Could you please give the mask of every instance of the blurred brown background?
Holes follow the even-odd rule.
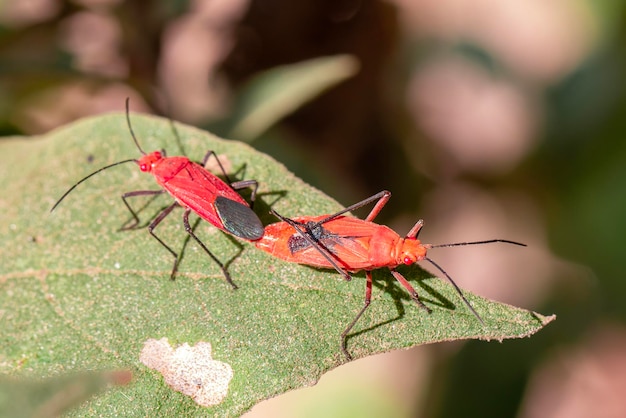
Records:
[[[530,339],[495,343],[471,342],[428,346],[357,361],[328,374],[316,388],[293,393],[258,406],[248,416],[525,417],[626,417],[626,303],[626,273],[622,255],[626,242],[626,96],[624,91],[626,2],[596,2],[581,0],[337,0],[208,0],[204,1],[8,0],[0,1],[0,134],[35,135],[88,115],[123,110],[124,99],[130,96],[133,110],[162,114],[228,137],[229,121],[239,94],[252,77],[277,66],[335,54],[351,54],[359,60],[359,73],[307,104],[251,141],[253,146],[278,158],[298,175],[347,205],[387,188],[394,195],[378,220],[403,233],[419,218],[427,220],[421,239],[435,243],[495,238],[513,239],[530,244],[527,249],[513,251],[495,246],[442,250],[430,254],[466,289],[500,301],[558,316],[558,320]]]

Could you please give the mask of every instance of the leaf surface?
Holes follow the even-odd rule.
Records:
[[[112,389],[74,411],[72,416],[206,416],[238,416],[263,399],[315,383],[323,373],[345,362],[339,348],[341,332],[362,306],[366,281],[361,273],[348,283],[333,271],[318,270],[277,260],[246,243],[228,236],[202,221],[195,231],[220,259],[227,263],[233,279],[241,288],[233,292],[216,266],[192,240],[186,246],[176,281],[168,280],[173,259],[145,229],[118,231],[131,218],[119,195],[132,190],[157,190],[154,179],[131,163],[108,169],[78,186],[53,213],[48,213],[56,200],[76,181],[106,164],[140,156],[129,135],[124,114],[112,114],[79,121],[38,138],[15,138],[0,142],[0,178],[4,189],[0,196],[0,248],[3,260],[0,267],[0,316],[3,330],[0,336],[0,372],[13,375],[51,376],[67,371],[110,369],[131,369],[135,378],[132,385]],[[415,266],[400,269],[434,313],[428,315],[418,308],[386,270],[376,272],[372,304],[350,335],[347,346],[355,358],[420,344],[468,338],[494,340],[530,336],[554,318],[465,294],[485,322],[485,327],[470,313],[450,285]],[[216,151],[234,179],[258,179],[260,195],[254,208],[265,224],[275,221],[268,213],[270,206],[286,216],[329,214],[341,208],[336,202],[289,173],[282,164],[242,143],[222,140],[206,132],[179,124],[175,125],[189,158],[200,161],[208,149]],[[209,341],[215,360],[229,364],[234,373],[224,402],[208,410],[165,385],[161,376],[138,361],[145,340],[165,338],[174,346]],[[169,121],[132,113],[133,127],[145,151],[164,148],[173,156],[179,153]],[[155,231],[176,251],[183,247],[187,236],[182,225],[182,210],[175,210]],[[173,200],[164,194],[154,199],[139,197],[133,200],[144,225]]]

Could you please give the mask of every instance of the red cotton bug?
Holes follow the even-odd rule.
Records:
[[[133,220],[130,226],[120,228],[124,230],[133,229],[139,224],[139,218],[126,199],[137,196],[156,195],[168,192],[176,201],[166,208],[152,220],[148,227],[149,233],[174,256],[174,264],[170,277],[173,281],[180,260],[179,255],[154,233],[154,230],[175,207],[180,206],[184,207],[183,220],[185,230],[218,265],[228,283],[235,289],[237,288],[223,264],[194,233],[188,219],[192,210],[200,217],[222,230],[242,239],[253,241],[261,238],[264,231],[262,223],[250,206],[235,190],[252,187],[251,201],[254,202],[257,186],[256,180],[230,182],[221,163],[213,151],[207,152],[201,165],[182,156],[167,157],[164,151],[156,151],[146,154],[140,146],[132,129],[129,113],[129,99],[126,99],[126,117],[130,133],[138,149],[143,156],[138,159],[129,159],[105,166],[83,178],[66,191],[52,208],[51,212],[79,185],[99,172],[115,166],[135,161],[142,172],[151,173],[162,190],[144,190],[128,192],[121,196],[125,205],[133,216]],[[204,166],[212,154],[215,158],[228,184],[207,170]]]
[[[256,247],[278,258],[291,262],[322,268],[334,268],[347,280],[351,280],[350,272],[366,271],[366,288],[364,305],[341,334],[341,350],[347,359],[351,359],[347,346],[347,335],[370,305],[372,289],[372,270],[387,267],[396,280],[407,290],[412,300],[421,308],[430,313],[430,309],[421,302],[417,293],[412,286],[396,268],[401,265],[410,265],[423,260],[428,261],[443,274],[452,285],[475,317],[484,325],[483,320],[471,305],[453,279],[436,263],[427,256],[427,250],[434,248],[484,244],[499,242],[525,246],[525,244],[502,239],[434,245],[421,243],[417,236],[423,225],[424,221],[419,219],[404,238],[386,226],[374,223],[373,220],[389,200],[391,192],[383,191],[332,215],[310,216],[297,217],[292,219],[284,217],[273,211],[271,212],[283,221],[266,226],[263,238],[255,242]],[[375,206],[364,220],[358,218],[342,215],[376,201]]]

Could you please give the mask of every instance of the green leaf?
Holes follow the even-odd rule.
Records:
[[[253,78],[242,90],[238,95],[233,111],[233,117],[228,122],[232,127],[229,131],[229,136],[249,143],[263,133],[274,124],[313,99],[328,89],[353,76],[358,70],[358,61],[350,55],[337,55],[312,59],[288,65],[281,66],[268,70]]]
[[[104,165],[139,155],[131,139],[122,113],[83,120],[38,138],[5,140],[0,143],[0,177],[3,189],[0,199],[0,249],[3,261],[0,265],[0,374],[47,376],[70,370],[131,369],[135,377],[133,385],[108,391],[76,411],[74,415],[147,416],[204,416],[208,411],[189,398],[167,387],[161,375],[138,361],[146,340],[167,338],[172,346],[210,342],[213,359],[230,365],[234,373],[225,401],[209,410],[216,416],[238,416],[260,400],[315,383],[320,375],[345,361],[339,349],[341,332],[362,306],[365,288],[363,273],[350,282],[343,281],[337,273],[281,262],[201,221],[196,232],[220,259],[229,263],[229,271],[240,288],[233,292],[216,266],[192,240],[186,248],[176,281],[168,280],[173,259],[145,229],[117,231],[131,218],[119,196],[128,191],[157,189],[154,179],[131,163],[108,169],[77,187],[53,213],[48,212],[56,200],[75,182]],[[468,338],[491,340],[529,336],[554,319],[468,294],[468,299],[486,322],[482,327],[450,286],[416,266],[401,269],[434,313],[424,314],[385,270],[376,271],[372,304],[348,339],[348,348],[355,358],[425,343]],[[188,126],[176,125],[186,151],[192,159],[201,160],[208,148],[220,153],[234,177],[260,180],[260,196],[255,207],[265,224],[274,221],[267,212],[270,206],[286,216],[328,214],[341,208],[335,201],[291,175],[281,164],[241,143],[225,141]],[[179,152],[168,120],[132,114],[133,127],[144,150],[167,148],[172,156]],[[156,228],[160,237],[175,249],[181,249],[187,237],[177,210]],[[140,215],[144,224],[173,200],[164,194],[155,199],[136,198],[135,208],[145,206]]]

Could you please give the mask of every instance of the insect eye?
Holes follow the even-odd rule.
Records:
[[[144,163],[141,163],[139,167],[142,172],[144,172],[148,171],[148,165]]]
[[[406,256],[405,255],[403,262],[406,265],[410,265],[414,263],[415,261],[412,257]]]

